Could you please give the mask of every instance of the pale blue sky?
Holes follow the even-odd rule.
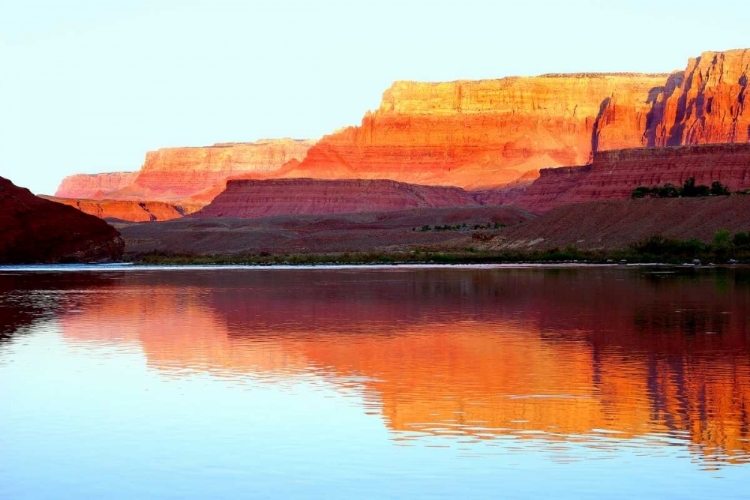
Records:
[[[377,1],[229,0],[1,0],[0,11],[0,174],[38,193],[53,193],[65,174],[139,169],[148,150],[171,146],[190,146],[273,137],[317,138],[346,125],[358,124],[366,110],[377,108],[382,92],[398,78],[428,81],[489,78],[557,72],[600,71],[664,72],[684,68],[687,58],[705,51],[750,47],[750,2],[739,0],[513,0],[381,0]]]

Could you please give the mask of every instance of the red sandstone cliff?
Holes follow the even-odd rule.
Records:
[[[481,205],[470,193],[459,188],[415,185],[388,180],[325,180],[303,179],[278,179],[274,180],[232,180],[227,183],[227,189],[202,210],[189,217],[194,218],[236,217],[241,218],[258,218],[279,215],[357,213],[379,211],[391,211],[421,208],[474,206]]]
[[[750,49],[743,49],[724,52],[706,52],[699,57],[690,60],[684,73],[675,77],[655,98],[653,117],[646,133],[649,145],[663,146],[750,141],[750,109],[746,105],[748,94],[748,79],[750,75]]]
[[[196,202],[206,204],[222,190],[227,179],[247,175],[268,175],[280,169],[287,163],[293,160],[301,160],[314,141],[286,139],[264,140],[253,143],[218,144],[210,147],[188,148],[170,148],[148,153],[144,164],[133,184],[120,190],[114,197],[118,198],[148,200],[173,201],[190,199]]]
[[[115,192],[133,183],[138,175],[138,172],[110,172],[112,173],[89,174],[80,174],[69,176],[64,178],[57,191],[55,196],[63,198],[73,198],[90,199],[94,200],[103,199]]]
[[[734,191],[750,188],[750,144],[718,144],[661,148],[647,148],[607,151],[595,154],[593,163],[587,166],[550,169],[543,169],[540,176],[514,203],[538,214],[558,206],[585,201],[627,199],[636,187],[661,185],[667,183],[681,186],[688,177],[694,177],[698,184],[710,185],[714,180],[718,180]]]
[[[39,198],[26,189],[15,186],[11,181],[0,177],[0,264],[112,261],[121,259],[125,244],[117,231],[102,220],[83,213],[70,207]]]
[[[648,96],[665,84],[668,75],[598,74],[581,74],[442,83],[397,82],[385,92],[380,109],[365,116],[360,127],[351,127],[325,137],[308,151],[307,157],[299,166],[285,173],[284,177],[345,178],[387,178],[405,182],[478,188],[497,186],[509,183],[526,173],[543,167],[585,163],[591,155],[597,119],[605,102],[616,102],[618,113],[635,117],[622,123],[612,119],[601,125],[606,130],[600,134],[598,147],[603,150],[611,145],[636,147],[643,144],[643,133],[649,108]]]
[[[72,199],[42,196],[42,198],[76,208],[85,213],[104,219],[115,219],[132,222],[147,222],[164,221],[179,218],[199,210],[202,205],[198,204],[173,204],[164,202],[121,200],[100,200]]]

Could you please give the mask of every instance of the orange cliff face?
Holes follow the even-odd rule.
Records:
[[[173,220],[195,212],[201,208],[201,204],[175,204],[163,202],[122,200],[99,200],[73,199],[42,196],[42,198],[76,208],[82,212],[103,219],[114,219],[131,222],[151,222]]]
[[[206,204],[223,190],[227,179],[237,177],[271,175],[290,161],[301,160],[314,141],[304,140],[280,139],[278,140],[264,140],[253,143],[241,143],[219,144],[209,147],[187,148],[168,148],[148,153],[144,164],[133,183],[117,192],[114,197],[123,198],[166,201],[191,201]]]
[[[296,273],[293,286],[285,286],[273,272],[244,276],[236,282],[226,276],[171,277],[155,287],[146,276],[127,277],[87,298],[78,311],[59,317],[67,341],[129,344],[142,348],[150,367],[175,376],[196,370],[224,376],[273,376],[280,381],[314,373],[344,390],[358,385],[369,405],[380,410],[386,426],[403,439],[410,433],[469,436],[480,439],[509,436],[576,442],[585,434],[607,431],[613,439],[647,439],[654,434],[676,436],[698,454],[730,462],[747,460],[750,454],[747,407],[750,403],[750,368],[746,316],[750,309],[746,285],[729,281],[721,288],[702,282],[641,277],[622,280],[589,280],[590,274],[512,272],[507,274],[469,273],[456,282],[446,272],[422,273],[415,280],[398,273],[382,276],[370,273],[366,289],[346,275],[322,281],[311,273]]]
[[[66,177],[63,180],[55,194],[56,197],[67,198],[89,199],[94,200],[105,199],[113,193],[133,183],[139,172],[110,172],[112,173],[88,174],[79,174]]]
[[[750,109],[746,104],[750,87],[748,80],[750,76],[750,48],[723,52],[706,52],[699,57],[690,60],[684,73],[668,83],[655,100],[652,123],[647,132],[648,145],[669,146],[750,141]]]
[[[300,165],[284,173],[285,177],[390,179],[418,184],[451,185],[474,189],[504,185],[543,167],[586,163],[590,157],[594,146],[600,148],[641,146],[650,106],[649,97],[666,83],[667,75],[611,74],[581,74],[442,83],[397,82],[385,92],[379,110],[366,114],[360,127],[350,127],[325,137],[311,149]],[[616,103],[616,116],[628,119],[609,119],[600,123],[598,117],[607,102]],[[594,130],[601,128],[597,144],[593,144]]]
[[[279,139],[275,140],[263,140],[252,143],[237,143],[219,144],[207,147],[167,148],[147,153],[145,162],[139,172],[108,173],[89,175],[76,175],[65,178],[56,192],[56,197],[78,200],[121,200],[178,202],[182,205],[205,205],[225,189],[225,183],[229,178],[260,177],[269,175],[287,165],[292,167],[298,164],[314,141],[307,140]]]

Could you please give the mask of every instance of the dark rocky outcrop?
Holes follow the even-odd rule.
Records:
[[[117,230],[98,218],[85,214],[74,208],[49,201],[36,196],[26,189],[15,186],[11,181],[0,177],[0,264],[99,262],[115,261],[121,259],[124,249],[124,243]]]

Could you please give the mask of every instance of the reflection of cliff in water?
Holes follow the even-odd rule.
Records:
[[[370,400],[377,399],[388,427],[406,437],[449,434],[485,439],[509,434],[563,440],[598,431],[621,439],[663,435],[690,442],[695,452],[722,463],[745,460],[750,454],[750,352],[747,321],[750,304],[750,290],[742,271],[679,276],[617,270],[555,271],[471,271],[435,270],[379,272],[306,270],[125,275],[120,283],[84,304],[81,313],[61,316],[69,340],[129,341],[141,345],[151,366],[172,374],[194,369],[227,375],[280,377],[313,371],[342,386],[359,379]]]
[[[72,273],[63,279],[59,274],[47,273],[0,272],[0,343],[10,341],[13,337],[26,332],[36,324],[55,319],[56,315],[74,308],[81,297],[72,291],[83,290],[88,294],[98,287],[105,286],[110,282],[107,275],[88,273]]]

